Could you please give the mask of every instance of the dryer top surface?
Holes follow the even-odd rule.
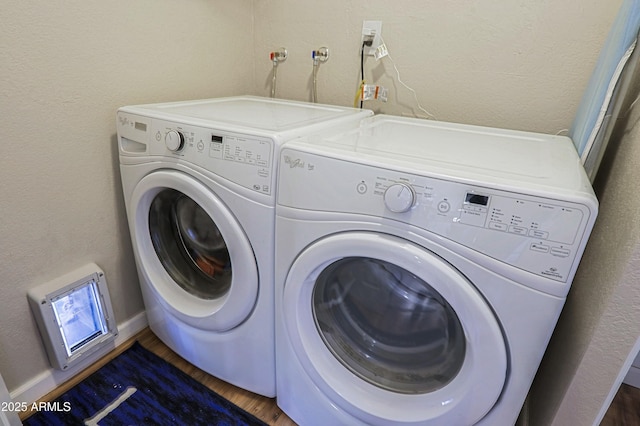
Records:
[[[396,166],[408,169],[417,173],[434,174],[471,180],[517,186],[522,189],[532,186],[541,186],[593,193],[572,141],[566,137],[510,130],[380,115],[364,121],[359,128],[346,132],[310,136],[294,142],[289,146],[296,149],[309,150],[349,161],[370,163],[385,168]]]

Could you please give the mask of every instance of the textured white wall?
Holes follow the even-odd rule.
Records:
[[[117,107],[129,104],[209,97],[250,92],[252,85],[252,4],[250,0],[238,1],[213,0],[67,1],[25,2],[20,0],[4,1],[0,15],[0,127],[3,133],[4,151],[0,157],[0,369],[9,389],[14,389],[49,366],[27,303],[26,290],[66,273],[89,261],[94,261],[105,270],[118,323],[128,319],[143,310],[123,206],[115,141],[115,112]]]
[[[640,200],[634,183],[640,181],[640,109],[636,106],[631,112],[627,112],[629,103],[640,93],[640,80],[636,76],[635,87],[627,98],[613,138],[594,185],[600,204],[599,215],[564,309],[530,393],[530,426],[596,425],[601,419],[601,408],[610,402],[610,390],[619,385],[630,362],[637,352],[636,342],[640,333],[640,221],[638,215]]]
[[[604,39],[622,0],[553,1],[457,0],[337,0],[315,1],[283,0],[256,0],[255,45],[257,93],[270,94],[272,65],[268,58],[268,52],[282,46],[288,48],[289,58],[278,67],[278,97],[310,101],[312,68],[311,51],[325,45],[330,48],[330,59],[318,69],[319,102],[352,105],[359,78],[359,53],[363,20],[382,20],[382,35],[405,83],[414,88],[422,105],[441,120],[553,133],[569,127]],[[418,113],[412,94],[396,82],[395,72],[388,59],[378,63],[370,56],[365,64],[367,80],[379,83],[391,89],[390,102],[368,102],[366,106],[379,112],[400,115]]]

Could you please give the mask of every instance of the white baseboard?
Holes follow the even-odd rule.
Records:
[[[31,403],[38,400],[48,393],[52,391],[61,384],[68,380],[88,366],[89,365],[78,365],[76,369],[75,366],[72,371],[63,371],[51,368],[38,375],[26,383],[15,389],[10,392],[11,399],[15,402],[24,402]],[[118,335],[115,339],[113,347],[117,347],[145,328],[148,324],[146,314],[144,311],[121,324],[118,324]]]

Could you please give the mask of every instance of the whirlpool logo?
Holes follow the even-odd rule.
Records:
[[[284,155],[284,163],[289,166],[290,169],[301,169],[309,171],[315,170],[315,166],[313,163],[304,161],[300,158],[293,158],[287,155]]]
[[[285,160],[285,164],[289,165],[290,168],[305,168],[305,162],[299,158],[292,159],[290,156],[286,155],[284,157]]]

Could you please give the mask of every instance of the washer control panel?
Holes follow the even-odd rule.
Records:
[[[278,204],[308,210],[361,214],[391,219],[424,229],[515,267],[558,282],[567,282],[575,271],[575,262],[584,248],[588,228],[594,224],[596,205],[591,206],[592,199],[585,199],[583,203],[530,195],[436,177],[431,177],[400,172],[325,157],[318,155],[286,149],[282,152],[284,162],[289,156],[289,163],[299,164],[296,168],[282,167],[280,173]]]
[[[194,164],[253,191],[268,195],[274,195],[273,186],[275,178],[273,174],[273,161],[274,143],[272,139],[234,133],[211,128],[201,127],[144,117],[119,111],[117,120],[120,154],[130,156],[143,155],[172,157],[179,161],[184,161]]]

